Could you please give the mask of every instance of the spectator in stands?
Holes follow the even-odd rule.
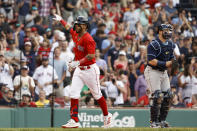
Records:
[[[96,63],[100,70],[101,71],[105,72],[104,73],[105,76],[107,73],[107,64],[105,60],[103,59],[101,59],[100,54],[100,50],[98,49],[96,49],[95,53]]]
[[[116,73],[118,74],[117,79],[117,81],[121,81],[119,83],[123,83],[123,88],[124,88],[125,92],[123,90],[122,94],[123,94],[124,105],[130,105],[130,103],[131,97],[129,96],[131,96],[130,93],[131,92],[129,86],[129,82],[127,74],[126,76],[127,72],[128,71],[120,70],[118,71],[119,70],[115,70],[117,71]],[[122,85],[122,84],[119,84],[121,85]]]
[[[135,89],[134,87],[137,79],[140,74],[137,74],[137,72],[135,66],[134,60],[130,59],[128,61],[128,78],[129,82],[130,94],[130,99],[131,97],[130,102],[133,103],[131,102],[136,102]]]
[[[17,46],[14,40],[8,40],[8,46],[9,50],[5,52],[5,55],[4,53],[7,62],[11,64],[12,65],[13,64],[19,66],[20,64],[20,59],[24,58],[24,56],[23,52],[18,49],[17,49],[16,45]]]
[[[3,95],[3,99],[0,100],[0,105],[7,106],[16,106],[17,102],[14,98],[13,95],[13,90],[5,90],[5,94]]]
[[[52,67],[54,66],[49,65],[49,61],[48,57],[44,56],[43,58],[42,56],[42,65],[36,68],[35,72],[34,73],[33,78],[35,82],[36,86],[35,91],[35,100],[38,100],[38,96],[40,91],[45,91],[45,94],[47,98],[52,92],[53,84],[53,80],[55,84],[56,83],[58,78],[57,74],[54,68]]]
[[[146,89],[146,94],[140,97],[137,101],[136,106],[145,107],[143,106],[148,106],[149,104],[149,99],[151,94],[150,89]]]
[[[39,14],[38,8],[36,6],[32,6],[30,13],[25,16],[25,19],[26,27],[31,27],[35,24],[34,20]]]
[[[36,101],[35,105],[36,103],[36,106],[40,108],[45,107],[49,104],[49,100],[46,99],[46,94],[44,90],[40,90],[39,95],[39,99],[40,100]]]
[[[186,66],[185,64],[184,71],[184,72],[180,74],[179,79],[179,85],[182,89],[182,98],[184,103],[188,106],[191,104],[192,100],[192,88],[195,88],[196,84],[195,86],[196,79],[193,72],[192,67],[191,65],[187,64]]]
[[[65,37],[64,33],[58,30],[55,30],[54,33],[53,42],[51,46],[51,51],[49,55],[49,59],[53,59],[54,57],[54,49],[59,46],[60,48],[62,43],[62,42],[66,41],[66,37]]]
[[[145,0],[141,0],[140,3],[140,8],[139,8],[136,10],[139,15],[139,19],[141,26],[142,24],[143,29],[143,33],[145,33],[146,35],[147,31],[149,22],[148,20],[149,20],[150,13],[148,9],[146,9],[145,4],[146,6],[146,1]]]
[[[129,4],[128,2],[129,7],[129,11],[128,11],[124,13],[123,21],[127,24],[128,24],[130,28],[129,27],[130,31],[132,30],[136,30],[136,24],[138,20],[139,22],[140,17],[139,16],[139,12],[136,12],[138,11],[134,8],[136,7],[134,2],[130,2]]]
[[[197,58],[197,41],[193,40],[193,41],[191,45],[191,49],[187,55],[186,54],[185,59],[186,63],[191,64],[191,60],[195,58]],[[197,39],[197,38],[195,38],[193,39]]]
[[[64,40],[66,41],[62,41],[60,45],[61,46],[60,50],[61,49],[60,59],[64,61],[66,64],[67,65],[69,61],[74,60],[74,55],[72,51],[68,48],[68,41]],[[71,74],[68,70],[68,67],[66,70],[66,76],[64,80],[64,87],[68,85],[69,83],[70,85],[71,79]]]
[[[149,27],[147,31],[147,38],[150,42],[151,41],[154,39],[155,39],[154,32],[154,28],[153,27]]]
[[[25,42],[24,52],[23,50],[24,55],[27,59],[27,65],[29,68],[29,75],[32,76],[34,71],[36,67],[36,58],[35,53],[36,52],[32,51],[32,43],[28,41],[29,42]]]
[[[22,100],[19,104],[20,107],[36,107],[36,106],[35,102],[31,101],[31,96],[28,94],[23,94],[22,96]]]
[[[85,101],[86,97],[91,96],[91,93],[87,85],[84,85],[82,89],[80,94],[81,100],[81,101]]]
[[[109,68],[110,71],[114,70],[114,66],[112,65],[114,65],[114,61],[118,58],[119,54],[120,46],[122,42],[122,39],[118,37],[115,39],[115,46],[109,49],[108,56],[108,61],[107,61]]]
[[[97,33],[93,36],[93,38],[96,43],[96,48],[98,48],[101,52],[101,48],[103,40],[106,38],[106,35],[103,30],[99,29],[95,32]],[[105,26],[105,24],[102,25]]]
[[[55,96],[56,95],[52,96],[53,94],[51,92],[51,95],[50,93],[48,97],[49,103],[44,106],[47,107],[52,107],[52,105],[55,107],[61,107],[61,105],[56,102]],[[63,105],[62,107],[64,107]],[[53,98],[52,99],[52,97],[53,97]]]
[[[115,29],[115,24],[113,20],[114,17],[111,17],[109,13],[110,12],[105,12],[104,17],[104,23],[106,24],[106,28],[109,30],[114,31]]]
[[[13,0],[3,0],[1,4],[0,13],[1,13],[7,18],[8,22],[9,22],[14,19],[14,7],[13,9],[15,1]]]
[[[46,37],[49,41],[50,43],[50,47],[53,41],[53,35],[54,35],[51,28],[47,28],[46,31]]]
[[[120,68],[125,71],[127,70],[128,66],[128,60],[126,56],[126,52],[124,51],[120,51],[117,59],[115,60],[113,66],[114,64],[114,69],[115,69],[119,68],[120,70]]]
[[[32,27],[31,30],[31,35],[30,39],[32,43],[32,48],[33,46],[32,50],[34,51],[38,51],[38,48],[43,41],[44,40],[43,36],[39,34],[38,29],[37,27]]]
[[[92,5],[90,1],[91,0],[78,0],[76,6],[76,7],[73,13],[74,13],[74,21],[77,17],[78,16],[83,16],[87,18],[88,18],[88,13],[92,7]]]
[[[50,65],[53,66],[57,73],[58,77],[58,81],[57,82],[58,86],[58,90],[57,87],[55,90],[57,94],[55,95],[58,97],[63,97],[63,86],[64,88],[63,82],[66,76],[67,66],[66,62],[64,61],[66,60],[61,60],[60,57],[61,51],[60,47],[56,47],[54,50],[54,60],[50,60]]]
[[[178,108],[183,108],[187,106],[185,104],[180,102],[179,97],[176,93],[173,98],[171,107]]]
[[[195,37],[197,37],[197,19],[194,17],[193,17],[191,22],[191,26]]]
[[[74,55],[70,49],[68,47],[68,41],[64,40],[62,41],[61,42],[60,47],[61,51],[60,58],[61,60],[65,60],[65,62],[68,62],[70,58],[72,61],[74,59]]]
[[[107,91],[108,97],[111,101],[113,106],[114,105],[124,104],[123,94],[121,93],[126,93],[126,91],[124,87],[124,84],[120,81],[116,81],[116,77],[112,72],[109,77],[109,81],[102,82],[101,85],[106,87],[108,92]]]
[[[88,95],[85,99],[85,103],[88,108],[95,108],[94,99],[91,95],[89,97]]]
[[[14,73],[13,67],[8,63],[10,62],[6,60],[3,53],[0,53],[0,82],[6,84],[7,84],[7,86],[10,90],[14,90],[13,86],[12,77]]]
[[[27,94],[31,96],[35,93],[34,92],[35,84],[33,79],[32,77],[28,75],[29,69],[27,66],[23,66],[22,68],[21,66],[21,74],[15,77],[14,80],[15,97],[15,99],[19,101],[20,100],[22,99],[22,95],[25,94]]]
[[[174,7],[173,6],[173,0],[169,0],[168,3],[164,8],[167,14],[169,20],[173,20],[171,19],[178,17],[177,13],[178,15],[178,13],[177,9]]]
[[[166,13],[164,9],[163,8],[161,3],[156,3],[154,7],[155,7],[154,13],[152,15],[151,13],[152,21],[152,22],[154,26],[158,26],[163,23],[166,22],[167,18],[166,17]]]
[[[116,33],[112,31],[110,33],[109,31],[108,38],[104,40],[103,40],[101,48],[103,56],[104,56],[104,59],[107,63],[108,52],[109,54],[109,49],[112,48],[115,44],[115,40],[114,42],[116,35]]]
[[[10,29],[9,24],[8,24],[4,15],[0,13],[0,31],[3,31],[3,33],[9,32],[7,31]],[[2,36],[2,33],[1,34]]]
[[[38,15],[39,16],[36,16],[34,20],[35,24],[34,23],[33,27],[37,28],[38,32],[38,34],[42,36],[43,35],[45,34],[45,31],[42,25],[42,21],[43,21],[42,17]]]
[[[48,17],[50,13],[50,10],[53,5],[52,0],[42,0],[40,4],[40,12],[39,10],[40,14],[40,15],[43,19],[43,24],[48,24]]]
[[[172,88],[173,86],[176,90],[176,92],[174,93],[178,94],[179,92],[179,86],[178,79],[179,67],[178,63],[173,65],[172,64],[170,79],[170,84]]]
[[[20,24],[25,23],[25,17],[29,12],[30,8],[31,10],[32,0],[17,0],[16,2],[19,9],[18,14],[19,14],[18,19],[19,23],[22,23]]]
[[[147,61],[146,55],[147,57],[146,52],[147,54],[146,49],[146,45],[143,45],[145,44],[141,42],[141,45],[139,45],[139,52],[134,53],[137,55],[134,57],[135,64],[137,71],[141,73],[142,75],[145,67],[145,65]]]
[[[9,87],[8,89],[7,87],[7,85],[8,84],[0,83],[0,99],[2,99],[4,94],[5,94],[6,87],[7,88],[7,90],[9,90]]]
[[[138,99],[146,94],[147,86],[147,84],[143,73],[142,75],[140,75],[137,79],[135,83],[135,91],[136,101],[138,101]]]
[[[41,43],[39,48],[38,51],[38,56],[39,60],[42,60],[43,55],[44,56],[49,57],[50,51],[51,50],[49,40],[45,38],[42,43]]]

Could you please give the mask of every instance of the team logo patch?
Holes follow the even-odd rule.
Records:
[[[83,47],[79,45],[78,46],[78,50],[80,51],[84,51],[84,47]]]
[[[170,54],[169,53],[169,51],[165,52],[166,55]]]

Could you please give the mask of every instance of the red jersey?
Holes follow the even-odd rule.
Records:
[[[96,43],[95,42],[92,37],[88,32],[86,33],[81,37],[79,37],[77,33],[71,29],[70,32],[72,36],[73,41],[75,44],[74,48],[73,49],[75,56],[75,60],[78,61],[85,57],[86,55],[91,54],[95,54]],[[95,63],[96,61],[94,57],[93,59],[80,65],[81,66],[87,66]]]
[[[149,99],[147,95],[145,95],[139,98],[137,103],[140,104],[142,100],[143,102],[144,100],[144,106],[149,105]]]
[[[43,56],[47,56],[48,57],[51,49],[49,48],[45,49],[42,47],[41,46],[38,50],[38,54]]]

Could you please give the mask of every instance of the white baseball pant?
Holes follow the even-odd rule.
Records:
[[[78,67],[76,68],[73,75],[72,80],[71,86],[69,90],[69,94],[70,98],[77,99],[81,98],[80,97],[80,93],[84,85],[87,85],[91,92],[93,96],[96,100],[100,99],[102,96],[102,94],[100,88],[99,75],[100,77],[100,71],[98,67],[95,62],[95,64],[90,65],[90,68],[85,70],[82,70]]]

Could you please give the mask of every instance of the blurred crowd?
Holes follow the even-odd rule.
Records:
[[[172,107],[184,107],[197,108],[197,18],[192,16],[191,12],[187,12],[186,10],[179,8],[179,0],[83,0],[0,0],[0,105],[4,106],[37,107],[49,107],[53,105],[56,107],[64,107],[69,105],[69,98],[68,93],[71,82],[72,73],[68,71],[67,65],[70,60],[74,59],[74,55],[72,51],[74,44],[68,30],[67,30],[59,23],[52,20],[55,14],[61,15],[65,21],[72,25],[78,15],[86,16],[89,20],[90,26],[88,30],[96,42],[96,62],[100,69],[100,82],[102,92],[107,101],[109,107],[119,106],[124,107],[145,107],[149,106],[149,99],[151,93],[147,86],[143,73],[147,63],[147,53],[146,49],[148,44],[157,37],[157,27],[162,23],[168,23],[172,24],[174,28],[172,40],[176,45],[174,53],[179,64],[172,65],[168,72],[171,84],[171,88],[175,95],[172,101]],[[81,91],[81,106],[90,107],[94,107],[98,104],[94,100],[86,84]]]

